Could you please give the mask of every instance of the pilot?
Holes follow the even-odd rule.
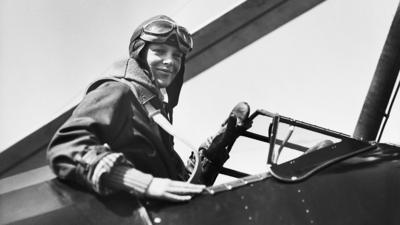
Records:
[[[219,171],[229,156],[229,149],[240,133],[251,126],[248,117],[250,109],[247,103],[241,102],[235,106],[217,133],[200,146],[200,164],[199,175],[191,183],[186,182],[193,170],[194,158],[193,153],[186,166],[173,148],[173,137],[152,120],[149,109],[157,111],[172,124],[173,108],[177,105],[182,84],[186,57],[193,47],[193,41],[190,33],[167,16],[162,15],[151,18],[140,25],[134,32],[131,38],[129,48],[129,59],[117,62],[106,72],[105,77],[92,83],[83,99],[77,106],[68,120],[57,130],[48,147],[47,156],[50,166],[59,179],[85,187],[101,195],[105,195],[118,191],[126,191],[140,197],[147,197],[175,201],[187,201],[195,194],[202,192],[206,185],[212,185]]]

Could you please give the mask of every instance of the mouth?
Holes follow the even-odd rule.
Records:
[[[157,70],[165,74],[169,74],[169,75],[173,73],[173,71],[168,69],[160,68]]]

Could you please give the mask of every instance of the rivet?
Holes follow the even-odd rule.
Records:
[[[154,217],[154,222],[157,223],[161,223],[161,218],[157,217],[155,219]]]

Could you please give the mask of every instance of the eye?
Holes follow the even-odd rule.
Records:
[[[183,54],[179,51],[175,51],[177,50],[173,51],[172,56],[175,58],[182,58]]]
[[[174,53],[173,56],[175,59],[180,59],[182,56],[182,54],[180,53]]]
[[[156,54],[161,55],[166,53],[166,50],[162,48],[156,48],[152,50],[156,53]]]

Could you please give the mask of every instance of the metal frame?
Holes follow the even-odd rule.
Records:
[[[260,141],[269,143],[269,150],[267,158],[267,164],[271,166],[277,165],[278,160],[283,147],[287,147],[304,152],[309,148],[293,143],[289,142],[289,138],[290,138],[293,132],[294,127],[299,127],[304,129],[322,134],[343,140],[355,140],[355,139],[346,134],[335,131],[311,124],[307,123],[287,117],[282,116],[276,113],[273,113],[263,109],[259,109],[249,116],[249,120],[253,121],[256,117],[260,115],[272,118],[272,122],[269,128],[268,133],[268,137],[258,134],[247,131],[245,131],[239,136],[242,136]],[[280,122],[287,124],[293,127],[286,136],[284,140],[277,139],[277,133]],[[224,168],[219,172],[222,174],[234,177],[240,178],[249,174],[244,173],[228,168]],[[276,144],[280,145],[280,149],[275,149]]]

